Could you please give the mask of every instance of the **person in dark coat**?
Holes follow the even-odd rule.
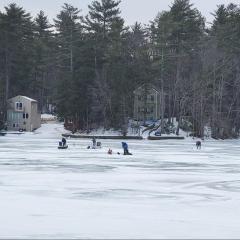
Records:
[[[197,141],[196,144],[197,149],[201,149],[201,145],[202,145],[201,141]]]
[[[96,147],[96,142],[97,144],[96,139],[94,136],[92,140],[93,145],[93,149],[97,148]]]
[[[67,141],[66,140],[65,138],[62,138],[62,143],[63,147],[66,146]]]

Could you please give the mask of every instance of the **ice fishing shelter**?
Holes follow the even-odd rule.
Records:
[[[7,111],[7,126],[8,130],[16,130],[14,131],[22,130],[30,132],[40,127],[41,125],[41,116],[38,110],[38,102],[35,100],[25,96],[21,96],[19,95],[8,100]]]

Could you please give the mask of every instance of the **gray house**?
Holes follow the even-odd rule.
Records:
[[[150,84],[144,84],[140,86],[134,91],[134,119],[138,121],[146,121],[151,120],[155,121],[160,119],[161,117],[161,110],[164,109],[164,96],[163,98],[163,102],[162,104],[162,99],[160,91],[154,85]]]
[[[28,97],[24,96],[17,96],[8,100],[7,115],[7,126],[8,130],[16,130],[14,131],[22,130],[30,132],[40,127],[41,125],[41,116],[39,112],[38,111],[38,105],[37,101]]]

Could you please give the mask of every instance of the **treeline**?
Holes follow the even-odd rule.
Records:
[[[152,83],[165,93],[166,106],[164,115],[171,122],[176,117],[179,121],[179,127],[193,132],[197,135],[203,136],[205,126],[209,126],[212,131],[212,136],[216,138],[230,138],[239,136],[240,123],[240,6],[232,4],[226,6],[222,5],[218,6],[214,14],[215,19],[211,25],[206,27],[204,18],[198,10],[187,0],[175,0],[168,11],[161,12],[147,26],[138,23],[130,27],[125,25],[119,7],[120,1],[114,0],[101,0],[92,2],[89,6],[89,12],[87,16],[82,16],[80,10],[68,4],[64,4],[61,11],[51,24],[45,14],[41,11],[34,20],[23,8],[11,3],[0,15],[0,100],[1,116],[4,120],[7,99],[17,94],[26,95],[38,100],[42,112],[50,102],[57,105],[56,111],[59,116],[72,121],[76,129],[90,129],[100,126],[122,128],[133,114],[133,92],[135,88],[144,83]]]

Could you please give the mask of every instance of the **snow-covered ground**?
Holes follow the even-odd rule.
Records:
[[[54,121],[58,118],[57,117],[51,114],[41,114],[41,120],[44,121]]]
[[[121,150],[121,145],[119,141],[107,140],[102,141],[104,147],[99,150],[86,150],[91,140],[69,140],[69,150],[57,150],[57,145],[63,131],[62,124],[43,124],[41,129],[34,133],[26,133],[22,135],[8,135],[0,138],[0,238],[139,238],[240,238],[240,141],[215,141],[211,140],[203,143],[203,148],[200,152],[195,149],[193,140],[149,141],[128,141],[133,156],[125,156],[114,154],[110,156],[105,154],[110,146],[115,153]]]

